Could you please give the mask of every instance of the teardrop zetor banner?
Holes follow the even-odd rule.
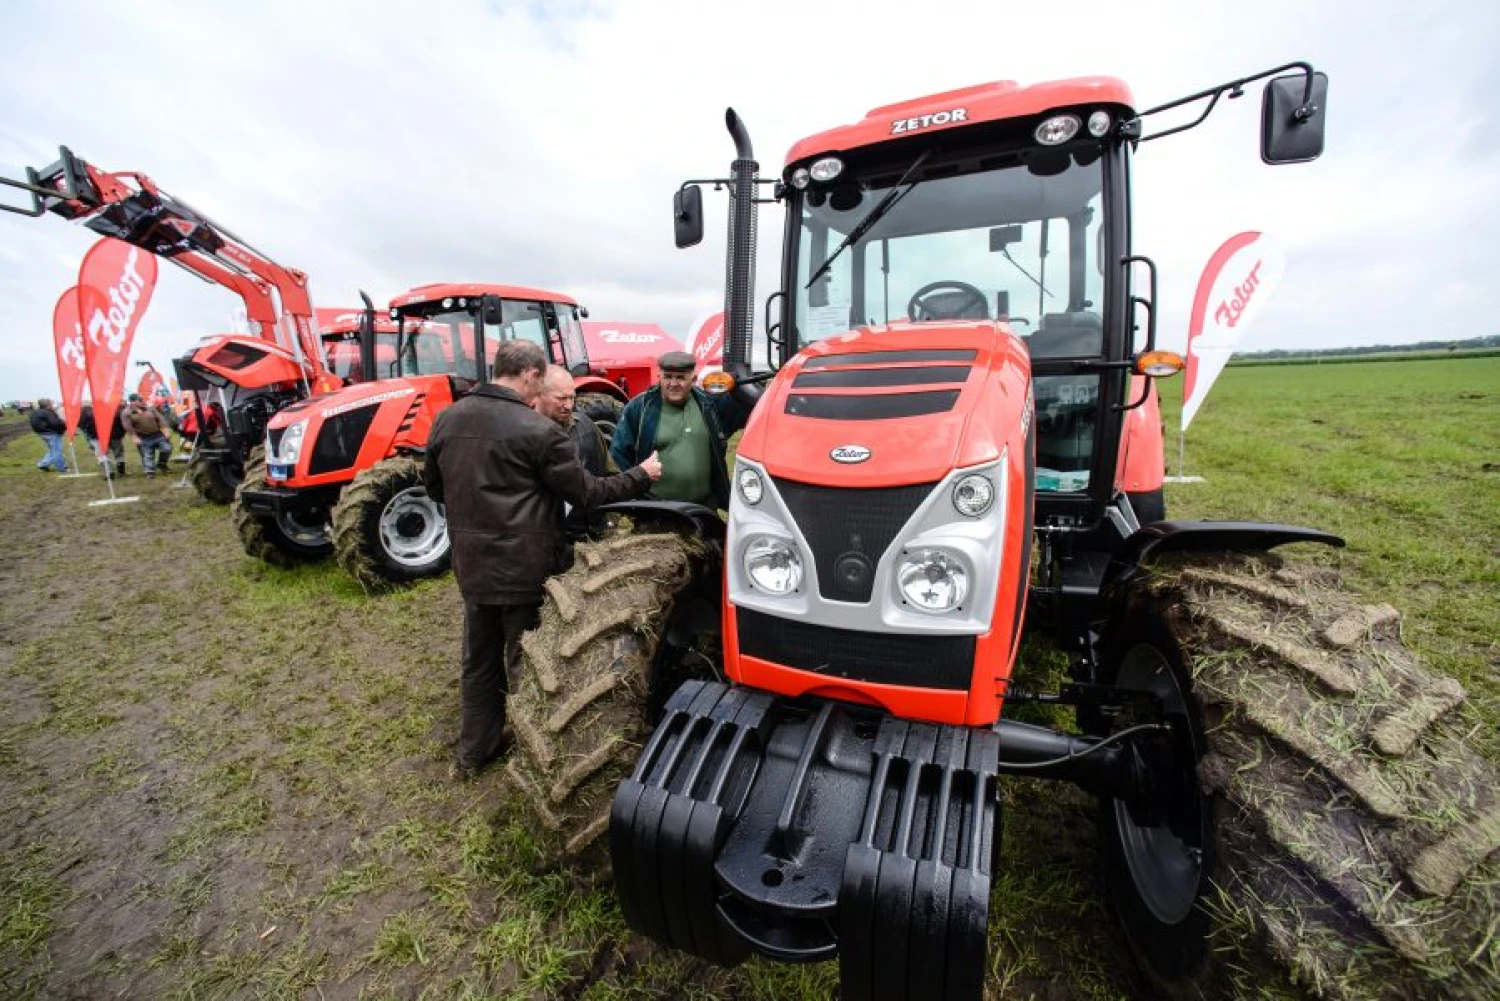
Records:
[[[113,422],[123,393],[130,344],[150,301],[158,273],[156,256],[121,241],[106,238],[93,245],[81,264],[78,288],[79,313],[84,333],[84,351],[101,451],[107,449]]]
[[[1231,237],[1213,253],[1198,283],[1190,319],[1187,344],[1181,428],[1185,431],[1213,384],[1254,319],[1270,297],[1285,270],[1285,255],[1281,248],[1258,231],[1247,231]]]
[[[724,313],[720,311],[709,316],[697,324],[687,343],[686,350],[693,354],[696,360],[700,378],[705,372],[719,370],[723,363]]]
[[[56,359],[61,390],[61,400],[66,424],[65,437],[71,438],[76,432],[83,393],[87,378],[82,328],[79,320],[77,286],[66,289],[55,305],[53,318]]]

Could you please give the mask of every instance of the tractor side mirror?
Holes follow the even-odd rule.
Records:
[[[1262,112],[1261,157],[1264,163],[1272,165],[1306,162],[1317,158],[1323,152],[1326,115],[1328,79],[1326,73],[1316,72],[1311,75],[1312,85],[1309,92],[1307,74],[1297,74],[1275,78],[1268,82],[1263,93]]]
[[[701,242],[703,235],[703,214],[701,189],[696,185],[685,185],[674,194],[674,233],[676,245],[679,249],[694,246]]]
[[[480,310],[482,324],[489,326],[500,326],[503,322],[503,314],[502,301],[499,296],[491,294],[482,295]]]

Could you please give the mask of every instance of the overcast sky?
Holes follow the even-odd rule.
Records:
[[[10,40],[0,74],[0,172],[50,164],[60,143],[105,171],[139,170],[286,265],[308,271],[317,305],[354,304],[362,287],[380,303],[417,284],[452,280],[540,285],[575,295],[597,319],[656,322],[679,337],[722,303],[724,198],[707,193],[710,238],[690,252],[672,247],[669,197],[683,178],[722,175],[733,155],[722,112],[732,104],[746,121],[765,175],[775,175],[796,139],[860,118],[872,107],[999,78],[1028,83],[1098,73],[1126,79],[1141,108],[1291,60],[1306,59],[1331,75],[1327,152],[1314,164],[1267,169],[1258,159],[1259,91],[1225,105],[1200,129],[1143,146],[1135,163],[1135,249],[1160,263],[1163,341],[1180,347],[1197,275],[1218,243],[1244,228],[1271,232],[1287,251],[1287,275],[1244,345],[1252,350],[1461,338],[1496,333],[1494,235],[1500,231],[1500,5],[1488,0],[1412,5],[1265,0],[1254,3],[818,2],[736,4],[647,2],[221,2],[12,0],[0,5],[0,35]],[[75,222],[4,214],[0,228],[0,400],[57,394],[50,328],[52,308],[95,236]],[[202,335],[227,330],[236,297],[166,266],[132,353],[164,370]],[[773,290],[781,210],[763,206],[759,299]]]

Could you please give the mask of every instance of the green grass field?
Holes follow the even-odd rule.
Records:
[[[726,973],[660,950],[626,933],[610,888],[531,870],[530,833],[515,819],[501,775],[492,770],[470,784],[451,779],[460,605],[450,578],[371,598],[330,565],[279,572],[241,555],[225,514],[163,481],[123,480],[140,504],[87,509],[105,490],[98,479],[60,481],[32,469],[41,445],[27,432],[0,453],[0,535],[9,563],[0,580],[0,804],[9,822],[0,834],[0,996],[495,998],[823,998],[837,985],[833,966],[789,967],[756,961]],[[1439,670],[1462,680],[1486,724],[1475,735],[1493,758],[1500,708],[1500,357],[1385,363],[1227,368],[1187,437],[1188,470],[1207,482],[1168,488],[1171,516],[1278,521],[1337,531],[1350,545],[1338,552],[1301,547],[1295,558],[1332,563],[1365,601],[1388,601],[1406,613],[1405,638]],[[990,998],[1126,998],[1129,964],[1094,886],[1091,800],[1055,785],[1016,779],[1007,786],[1005,859],[992,896]],[[1176,381],[1165,384],[1169,463],[1176,470]],[[1267,982],[1257,996],[1292,996]]]

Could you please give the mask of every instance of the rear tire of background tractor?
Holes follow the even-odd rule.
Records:
[[[606,447],[623,415],[624,404],[613,397],[600,393],[585,393],[579,395],[575,403],[575,410],[582,413],[594,422],[606,439]]]
[[[1466,695],[1457,681],[1430,673],[1403,645],[1394,608],[1357,605],[1339,592],[1331,571],[1291,567],[1268,555],[1201,554],[1168,558],[1131,586],[1103,651],[1104,682],[1156,693],[1170,716],[1187,717],[1198,756],[1196,772],[1179,776],[1177,802],[1161,826],[1140,826],[1116,800],[1105,799],[1100,808],[1101,861],[1111,901],[1154,995],[1199,998],[1212,980],[1226,993],[1250,997],[1278,970],[1310,995],[1334,998],[1492,998],[1500,995],[1500,798],[1496,770],[1466,739],[1477,731],[1461,705]]]
[[[287,568],[324,558],[333,550],[327,532],[275,518],[263,518],[251,512],[242,502],[239,491],[262,489],[267,485],[266,466],[263,446],[256,446],[246,463],[244,479],[236,493],[231,510],[234,525],[246,554],[272,565]]]
[[[205,457],[195,450],[189,461],[189,479],[199,495],[211,503],[225,505],[232,503],[242,477],[237,476],[219,459]]]
[[[423,480],[421,460],[400,456],[385,460],[357,474],[341,494],[331,514],[333,547],[339,564],[369,592],[444,573],[450,565],[451,545],[442,508],[428,496]]]
[[[506,771],[531,816],[529,824],[545,867],[566,864],[585,870],[603,868],[608,858],[606,831],[615,788],[629,775],[648,732],[649,674],[672,604],[694,578],[697,545],[674,534],[625,534],[578,546],[574,568],[547,581],[538,626],[525,635],[519,684],[508,700],[508,715],[515,737]]]

